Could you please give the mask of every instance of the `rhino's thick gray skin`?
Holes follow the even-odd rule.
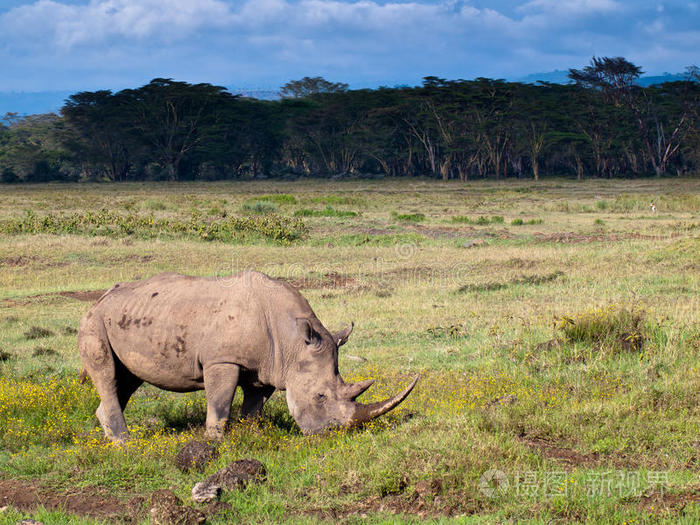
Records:
[[[293,286],[258,272],[244,272],[225,280],[189,277],[172,273],[161,274],[144,281],[117,284],[102,296],[81,320],[78,341],[82,361],[96,388],[101,400],[96,414],[107,436],[115,440],[124,440],[128,434],[123,411],[131,395],[144,381],[167,390],[182,392],[205,389],[207,400],[206,430],[210,437],[220,437],[229,418],[234,391],[238,385],[243,391],[242,416],[257,414],[275,389],[285,390],[289,410],[304,433],[315,433],[334,427],[358,424],[379,416],[394,408],[410,393],[418,378],[398,395],[385,401],[366,405],[356,402],[356,398],[372,384],[372,380],[351,384],[344,383],[338,372],[338,347],[346,342],[353,325],[336,334],[329,333],[315,315],[308,303]]]

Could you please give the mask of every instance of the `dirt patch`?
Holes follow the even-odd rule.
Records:
[[[21,267],[26,266],[35,261],[39,258],[35,256],[27,256],[21,255],[19,256],[0,258],[0,266],[15,267]]]
[[[654,512],[657,513],[667,510],[671,510],[675,513],[681,512],[687,505],[692,504],[700,505],[700,486],[696,486],[685,490],[672,492],[668,490],[660,491],[657,489],[652,492],[643,494],[639,503],[640,507],[648,511],[652,506]]]
[[[69,513],[119,523],[137,523],[144,516],[144,498],[136,497],[129,500],[123,500],[108,495],[105,491],[93,488],[85,489],[74,489],[64,492],[57,492],[39,488],[38,483],[29,481],[5,480],[0,480],[0,507],[10,505],[22,511],[32,511],[40,505],[50,510],[59,510]]]
[[[115,260],[118,262],[130,262],[147,263],[153,261],[156,257],[152,255],[143,255],[131,254],[120,257]]]
[[[541,242],[566,243],[614,242],[628,240],[661,240],[673,237],[673,235],[668,235],[664,236],[658,235],[649,235],[637,233],[608,233],[598,232],[590,234],[586,234],[573,232],[558,232],[549,234],[545,234],[537,232],[534,235],[536,241]]]
[[[23,512],[32,512],[41,506],[49,510],[55,510],[117,524],[141,523],[149,513],[155,523],[164,524],[193,525],[206,522],[206,518],[231,509],[227,503],[213,502],[199,509],[184,505],[180,499],[169,490],[160,490],[153,493],[148,498],[140,496],[122,499],[110,496],[107,490],[98,488],[78,488],[60,492],[42,487],[35,481],[0,480],[0,508],[9,505]]]
[[[560,463],[570,467],[587,466],[596,466],[599,462],[599,456],[597,453],[587,454],[582,454],[570,448],[555,444],[540,438],[532,438],[524,437],[519,440],[529,447],[537,450],[543,456],[549,459],[553,459]]]
[[[71,298],[80,301],[91,302],[95,302],[108,290],[86,290],[84,291],[71,291],[55,292],[11,299],[0,300],[0,305],[4,307],[12,307],[29,304],[35,302],[39,302],[48,298],[53,298],[58,296]]]
[[[93,290],[91,291],[72,291],[58,292],[58,295],[71,298],[76,300],[88,302],[95,302],[108,290]]]

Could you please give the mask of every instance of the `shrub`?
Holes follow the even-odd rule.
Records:
[[[511,225],[523,225],[524,223],[523,219],[519,218],[516,218],[511,221]]]
[[[236,240],[242,240],[251,235],[259,236],[284,243],[288,243],[303,237],[308,233],[308,228],[301,219],[270,214],[256,217],[229,217],[219,220],[204,220],[198,212],[194,212],[189,220],[162,218],[132,214],[125,215],[105,210],[98,212],[80,212],[69,215],[59,215],[51,214],[39,216],[29,211],[21,218],[16,218],[0,222],[0,232],[8,234],[69,234],[100,235],[117,237],[136,236],[143,238],[166,237],[180,237],[229,242]]]

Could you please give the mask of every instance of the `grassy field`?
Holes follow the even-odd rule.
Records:
[[[188,502],[193,484],[238,458],[256,458],[267,466],[266,482],[222,495],[227,508],[209,511],[208,523],[355,522],[699,523],[700,509],[700,179],[651,179],[636,181],[574,181],[445,183],[423,180],[4,186],[0,189],[0,508],[0,523],[11,524],[30,516],[45,523],[92,523],[125,519],[149,524],[146,501],[155,490],[169,489]],[[116,283],[170,271],[222,278],[242,269],[257,269],[297,284],[329,330],[355,320],[355,332],[341,352],[340,369],[345,380],[378,379],[361,400],[367,402],[395,392],[418,372],[422,380],[401,407],[363,428],[304,438],[287,411],[283,395],[276,392],[260,420],[233,422],[219,448],[221,455],[201,473],[181,473],[173,458],[186,441],[203,438],[204,394],[176,394],[142,386],[125,412],[133,438],[121,448],[103,440],[94,412],[99,400],[90,383],[80,384],[75,330],[97,293]],[[35,494],[42,507],[15,495]]]

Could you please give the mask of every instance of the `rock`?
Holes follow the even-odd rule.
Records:
[[[198,503],[204,503],[216,500],[219,498],[221,491],[221,486],[217,484],[204,481],[195,484],[192,489],[192,499]]]
[[[172,492],[164,489],[154,492],[150,498],[150,506],[149,513],[154,524],[159,525],[200,525],[206,522],[206,517],[203,512],[191,507],[183,506],[181,500]]]
[[[208,477],[205,481],[212,485],[219,485],[222,489],[229,490],[239,489],[244,487],[250,482],[260,482],[264,480],[266,475],[266,471],[265,467],[260,461],[253,459],[241,459],[233,462],[216,473]]]
[[[478,246],[484,245],[485,243],[484,239],[475,239],[473,240],[464,242],[462,245],[463,248],[470,248]]]
[[[181,471],[186,472],[193,470],[201,471],[207,464],[215,459],[219,456],[219,452],[217,448],[207,442],[189,441],[178,453],[175,459],[175,464]]]

